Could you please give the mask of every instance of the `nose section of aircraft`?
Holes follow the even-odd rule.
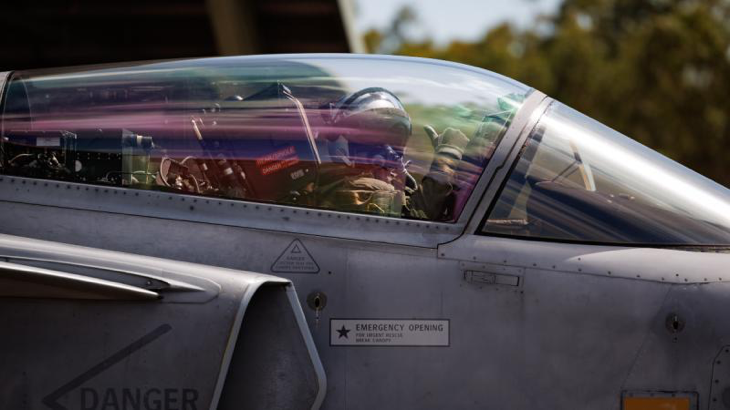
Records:
[[[719,280],[722,270],[698,267],[697,272],[715,278],[713,282],[686,283],[672,284],[661,307],[655,317],[643,343],[637,354],[630,373],[624,385],[630,389],[653,389],[692,392],[697,392],[699,408],[730,409],[730,321],[726,315],[730,310],[730,283]],[[653,380],[653,386],[647,386],[647,380]]]

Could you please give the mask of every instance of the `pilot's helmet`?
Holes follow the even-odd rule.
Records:
[[[342,136],[347,140],[351,152],[357,146],[363,148],[390,147],[398,151],[402,151],[412,130],[411,119],[398,97],[388,90],[378,87],[372,87],[363,89],[345,97],[331,105],[331,111],[330,123],[333,128],[332,136],[336,138]]]

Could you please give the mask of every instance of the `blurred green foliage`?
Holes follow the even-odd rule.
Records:
[[[539,17],[530,28],[518,29],[506,23],[493,28],[475,42],[456,41],[444,47],[437,47],[430,40],[414,41],[405,36],[407,24],[418,24],[414,9],[403,9],[386,30],[370,30],[364,38],[371,51],[435,58],[460,62],[488,69],[516,79],[538,89],[726,186],[730,186],[728,155],[730,151],[730,0],[565,0],[555,15]],[[446,20],[443,24],[460,24]]]

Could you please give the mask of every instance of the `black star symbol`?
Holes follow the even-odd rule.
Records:
[[[341,338],[344,337],[349,339],[348,334],[351,331],[348,329],[346,329],[344,325],[343,325],[341,329],[337,329],[335,330],[339,333],[339,337],[337,338]]]

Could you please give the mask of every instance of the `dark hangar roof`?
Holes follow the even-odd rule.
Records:
[[[0,71],[125,61],[225,55],[318,52],[358,52],[362,50],[354,37],[348,34],[352,27],[349,0],[113,0],[106,1],[86,0],[26,1],[4,2],[0,20],[3,34],[0,38]]]

